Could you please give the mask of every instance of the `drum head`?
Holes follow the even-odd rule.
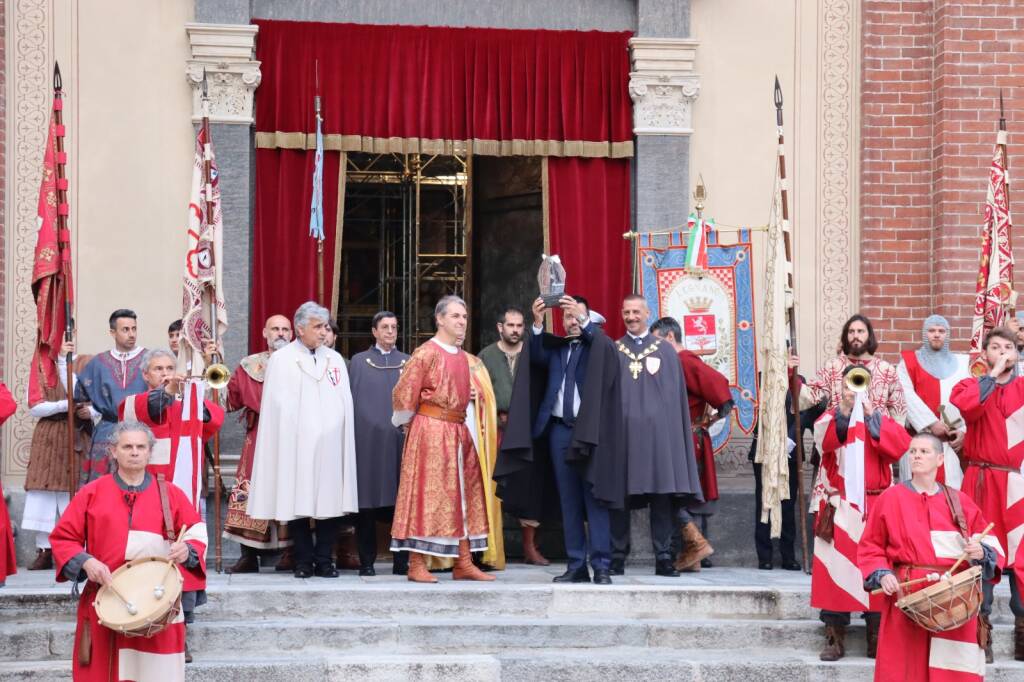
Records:
[[[102,625],[120,632],[138,630],[162,619],[175,604],[182,592],[183,579],[177,566],[169,566],[165,558],[151,557],[133,560],[123,565],[112,574],[113,584],[121,595],[132,604],[136,612],[132,614],[114,591],[104,587],[99,590],[94,605],[99,621]]]

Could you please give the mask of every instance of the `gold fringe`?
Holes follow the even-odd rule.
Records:
[[[382,138],[353,135],[327,134],[323,136],[324,149],[330,151],[378,153],[414,153],[448,155],[466,155],[471,147],[474,154],[489,156],[541,156],[603,158],[628,158],[634,155],[633,141],[612,142],[536,140],[456,140],[409,138]],[[302,132],[266,131],[256,133],[256,148],[315,149],[315,134]]]

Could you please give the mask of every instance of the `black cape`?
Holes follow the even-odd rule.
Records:
[[[502,500],[503,510],[516,518],[541,521],[560,519],[560,502],[555,484],[546,434],[536,439],[532,437],[533,428],[547,383],[547,368],[533,366],[531,361],[529,339],[523,345],[514,379],[506,426],[502,439],[493,477],[496,484],[496,496]],[[542,342],[546,345],[560,342],[560,338],[545,334]]]

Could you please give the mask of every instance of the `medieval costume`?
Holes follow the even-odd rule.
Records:
[[[312,349],[296,340],[271,355],[267,364],[247,512],[252,518],[289,522],[289,531],[294,543],[297,577],[308,577],[314,566],[317,572],[332,577],[337,574],[330,559],[341,515],[358,512],[358,497],[352,399],[345,362],[336,351],[322,346]],[[317,518],[316,543],[314,548],[309,521]]]
[[[592,482],[594,497],[611,508],[612,574],[621,573],[630,548],[630,508],[650,506],[651,533],[658,575],[677,576],[672,560],[671,543],[676,524],[675,507],[679,504],[703,500],[694,452],[686,384],[678,356],[670,346],[646,331],[638,337],[629,333],[613,344],[605,335],[595,335],[591,346],[586,387],[573,435],[572,457],[585,463],[587,481]]]
[[[153,476],[162,474],[168,482],[172,482],[182,490],[199,513],[205,513],[205,502],[202,495],[203,443],[213,438],[223,424],[224,412],[220,406],[209,400],[203,400],[202,416],[192,407],[195,397],[187,396],[188,403],[169,394],[161,387],[127,397],[118,408],[118,421],[139,422],[150,428],[156,440],[147,468]],[[194,410],[191,418],[186,410]],[[187,382],[184,390],[189,391]]]
[[[71,492],[76,488],[81,459],[88,452],[93,424],[90,420],[75,419],[75,433],[74,448],[76,460],[72,471],[69,460],[67,412],[68,404],[63,386],[59,383],[51,388],[39,381],[41,394],[36,401],[29,400],[29,415],[38,420],[33,430],[25,485],[26,495],[21,528],[36,532],[37,558],[28,570],[52,570],[52,556],[48,536],[70,500]],[[73,361],[74,371],[78,372],[87,364],[92,356],[76,356]]]
[[[233,372],[227,387],[227,407],[230,412],[241,410],[246,431],[235,479],[235,483],[228,500],[228,509],[224,527],[223,537],[239,543],[242,547],[243,560],[249,551],[260,549],[265,550],[275,550],[291,546],[286,525],[265,519],[254,519],[246,512],[251,487],[253,460],[258,431],[266,365],[270,356],[269,350],[242,358],[237,370]],[[253,555],[250,561],[253,572],[258,571],[258,559]],[[241,572],[237,563],[231,572]]]
[[[825,364],[811,381],[803,383],[800,393],[800,410],[805,410],[821,402],[826,402],[826,410],[834,410],[842,399],[844,374],[848,367],[855,365],[865,368],[871,376],[867,392],[869,399],[875,407],[882,410],[885,415],[902,425],[906,422],[907,407],[896,369],[889,363],[876,357],[865,355],[852,358],[844,354],[840,354]]]
[[[471,376],[467,354],[459,348],[434,338],[417,348],[407,363],[393,393],[393,423],[397,426],[408,424],[393,525],[391,551],[412,551],[408,575],[413,582],[434,581],[425,570],[423,555],[457,558],[454,578],[487,579],[472,566],[470,552],[488,550],[488,525],[487,506],[480,461],[465,419],[471,395]]]
[[[719,496],[713,446],[710,431],[712,419],[708,413],[709,407],[718,412],[714,419],[728,419],[734,403],[728,380],[725,376],[704,362],[699,355],[687,350],[680,350],[678,354],[685,381],[696,458],[705,502],[693,502],[680,509],[680,520],[682,524],[682,546],[676,560],[676,569],[683,571],[698,571],[714,550],[707,541],[709,517],[715,513]]]
[[[847,417],[838,408],[826,411],[814,425],[815,444],[821,454],[821,463],[811,502],[812,507],[817,509],[813,554],[811,606],[822,610],[819,618],[826,626],[827,645],[821,656],[822,660],[834,661],[843,656],[845,628],[850,624],[850,612],[864,611],[868,627],[868,655],[873,658],[877,637],[881,599],[868,597],[857,569],[857,543],[863,531],[865,518],[870,516],[875,499],[892,485],[892,465],[906,452],[911,439],[903,427],[877,409],[862,420],[858,419],[859,406]],[[854,458],[861,458],[863,474],[860,481],[846,479]]]
[[[126,352],[115,350],[103,352],[93,357],[79,374],[73,389],[76,403],[89,402],[94,414],[94,421],[97,416],[101,419],[95,426],[88,456],[83,461],[80,483],[84,484],[107,473],[110,460],[110,434],[118,419],[118,407],[126,397],[147,391],[147,386],[143,377],[141,364],[145,349],[140,346]],[[58,358],[58,375],[63,378],[66,374],[63,358]]]
[[[0,587],[5,583],[7,577],[16,573],[16,556],[12,526],[3,491],[0,483]],[[16,403],[5,385],[0,382],[0,425],[16,412]]]
[[[377,521],[392,518],[400,476],[403,442],[403,432],[391,423],[392,392],[410,355],[393,348],[386,352],[376,345],[351,357],[349,369],[354,410],[354,428],[358,478],[359,513],[357,524],[357,537],[361,575],[375,575],[373,564],[377,556]],[[407,554],[395,553],[393,557],[393,572],[400,575],[406,571]]]
[[[992,535],[1006,551],[1007,570],[1014,570],[1015,560],[1024,535],[1024,476],[1020,473],[1024,458],[1024,378],[1016,377],[1001,385],[990,375],[963,379],[953,389],[949,400],[960,412],[967,426],[963,449],[964,476],[961,489],[977,504],[986,520],[994,524]],[[1010,579],[1011,595],[1010,606],[1016,622],[1015,643],[1020,656],[1024,659],[1024,613],[1018,581]],[[984,641],[992,628],[988,618],[992,607],[992,584],[986,584],[980,620]],[[991,656],[989,646],[985,656]]]
[[[166,527],[160,487],[149,472],[139,486],[129,486],[115,473],[101,477],[81,489],[72,500],[51,535],[58,581],[80,581],[85,579],[84,563],[94,557],[113,571],[132,559],[154,556],[168,556],[170,545],[169,535],[185,530],[183,539],[189,546],[189,557],[180,567],[187,586],[192,582],[205,580],[206,527],[193,506],[182,491],[172,484],[165,484],[171,529]],[[99,586],[90,580],[83,590],[79,601],[73,659],[73,674],[76,681],[132,680],[142,682],[151,680],[172,681],[185,679],[185,625],[181,616],[160,632],[150,637],[126,637],[99,624],[93,603]]]
[[[948,570],[959,558],[968,539],[978,539],[986,524],[981,511],[965,493],[937,484],[933,491],[917,490],[910,480],[886,491],[873,502],[871,512],[858,547],[857,562],[867,590],[879,588],[883,575],[894,574],[901,583]],[[974,618],[960,627],[940,633],[932,633],[910,620],[896,605],[898,598],[935,584],[925,580],[890,596],[880,595],[881,625],[874,680],[881,682],[908,682],[922,680],[981,681],[985,674],[984,650],[978,645],[978,619]],[[1003,558],[993,537],[981,540],[985,558],[969,563],[982,565],[982,579],[987,583],[997,578]],[[965,561],[961,566],[965,571],[970,565]]]
[[[964,431],[963,421],[957,408],[950,403],[950,395],[954,386],[969,375],[969,357],[964,354],[955,354],[950,351],[948,332],[943,349],[936,351],[930,347],[927,337],[928,328],[942,326],[951,331],[949,323],[941,315],[931,315],[924,321],[922,343],[918,349],[901,351],[902,360],[896,368],[907,405],[907,426],[918,433],[926,431],[937,421],[944,422],[952,433]],[[957,454],[947,441],[944,445],[943,465],[939,467],[938,481],[959,490],[963,476]],[[905,458],[900,461],[900,479],[905,480],[910,478],[909,461]]]
[[[510,494],[506,486],[504,493],[509,499],[503,499],[504,509],[518,520],[521,530],[525,564],[546,565],[550,563],[538,550],[536,542],[537,530],[544,515],[544,493],[547,492],[550,476],[550,463],[546,457],[542,457],[518,478],[515,485],[527,484],[528,488],[515,490]],[[500,450],[507,426],[515,379],[521,365],[524,372],[530,372],[529,361],[521,362],[524,357],[528,358],[527,343],[522,343],[519,350],[514,353],[506,353],[496,342],[480,350],[479,357],[486,369],[494,390],[499,430],[498,445]]]

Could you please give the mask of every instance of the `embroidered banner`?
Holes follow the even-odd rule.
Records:
[[[709,229],[707,236],[707,270],[696,270],[687,267],[687,236],[685,232],[657,235],[640,235],[637,242],[637,268],[641,292],[645,297],[651,311],[650,323],[663,316],[674,317],[683,329],[683,346],[702,355],[704,361],[728,378],[735,403],[733,415],[729,422],[717,422],[711,430],[713,447],[717,451],[726,445],[736,425],[744,434],[751,434],[755,424],[757,411],[757,361],[752,276],[752,248],[749,230],[742,230],[735,244],[718,244],[718,232]]]

